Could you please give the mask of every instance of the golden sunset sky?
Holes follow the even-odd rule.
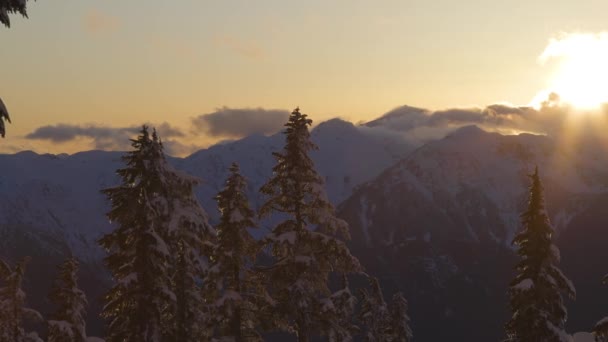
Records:
[[[39,127],[60,124],[82,126],[92,125],[118,127],[167,122],[191,134],[187,142],[204,146],[219,139],[192,130],[191,118],[225,107],[279,109],[290,110],[298,105],[317,122],[334,117],[341,117],[356,122],[373,119],[403,104],[433,109],[479,106],[502,102],[525,105],[548,86],[557,63],[539,63],[539,58],[551,40],[565,33],[590,32],[595,33],[607,30],[608,2],[596,0],[564,1],[503,1],[469,0],[454,1],[404,0],[395,1],[333,0],[288,1],[284,0],[181,0],[177,1],[151,0],[39,0],[28,2],[29,20],[13,14],[11,29],[0,27],[0,94],[11,114],[13,123],[7,127],[7,138],[0,142],[0,152],[7,153],[30,149],[40,153],[72,152],[93,148],[86,137],[59,143],[24,138]]]

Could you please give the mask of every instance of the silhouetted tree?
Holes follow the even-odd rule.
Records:
[[[393,295],[391,303],[389,307],[390,323],[390,328],[388,334],[388,341],[395,342],[410,342],[413,337],[412,331],[409,325],[410,318],[407,312],[408,308],[408,304],[407,301],[401,292],[399,292]]]
[[[247,199],[245,192],[247,184],[244,177],[240,174],[238,165],[234,162],[230,168],[230,174],[223,188],[215,198],[220,212],[220,223],[216,226],[218,241],[214,254],[209,280],[214,298],[216,311],[213,315],[218,329],[217,337],[233,339],[237,342],[257,340],[262,340],[255,328],[256,324],[261,318],[257,309],[260,298],[256,292],[259,287],[258,280],[252,269],[259,247],[258,242],[248,233],[248,228],[255,228],[254,213]]]
[[[102,191],[112,203],[108,218],[117,225],[116,229],[102,237],[98,243],[110,254],[104,260],[114,279],[114,285],[106,296],[106,303],[101,315],[109,320],[107,341],[160,341],[163,335],[172,332],[168,322],[174,311],[176,296],[171,287],[170,263],[171,257],[167,240],[169,235],[167,221],[169,210],[166,199],[168,187],[164,177],[166,162],[162,153],[162,146],[155,132],[151,138],[145,125],[136,139],[131,140],[134,150],[122,157],[127,167],[116,171],[122,179],[122,185]]]
[[[259,211],[261,215],[275,214],[281,220],[264,240],[270,248],[270,253],[275,261],[264,271],[270,295],[277,302],[273,309],[283,322],[276,321],[277,327],[283,330],[295,332],[300,342],[309,340],[312,335],[324,333],[323,329],[328,326],[333,326],[343,318],[336,316],[336,311],[324,311],[323,306],[327,304],[331,294],[328,284],[328,276],[333,272],[340,274],[360,271],[361,267],[358,260],[352,255],[346,245],[338,237],[349,238],[348,224],[335,216],[333,207],[326,197],[322,179],[316,171],[308,152],[317,148],[310,140],[309,126],[313,122],[297,108],[290,115],[285,132],[286,142],[282,152],[274,153],[277,163],[273,169],[273,177],[259,190],[269,198]]]
[[[26,6],[27,0],[0,0],[0,23],[4,24],[6,27],[10,27],[10,21],[9,14],[14,13],[18,13],[27,18],[27,11]]]
[[[510,302],[512,317],[506,325],[507,340],[520,342],[547,341],[570,341],[564,329],[567,318],[567,311],[563,303],[562,292],[571,298],[575,298],[575,290],[573,285],[556,266],[560,259],[559,251],[556,246],[552,244],[552,236],[554,232],[545,209],[543,190],[537,168],[531,177],[528,206],[525,212],[521,215],[522,221],[522,231],[515,236],[513,242],[517,247],[517,253],[521,259],[516,266],[517,273],[509,288]]]
[[[10,117],[8,111],[1,98],[0,99],[0,135],[3,139],[4,138],[6,133],[4,120],[5,120],[10,123],[11,122]]]
[[[381,289],[378,279],[374,277],[369,277],[370,289],[365,288],[360,290],[361,298],[361,306],[358,318],[362,325],[363,339],[366,342],[376,342],[387,341],[390,327],[390,314]]]
[[[22,342],[39,340],[37,333],[26,333],[23,326],[24,320],[30,320],[36,322],[44,320],[38,311],[25,307],[25,303],[26,295],[22,288],[22,283],[26,266],[30,258],[24,258],[12,269],[8,264],[0,260],[0,278],[2,286],[0,289],[0,341]]]
[[[166,201],[169,237],[168,241],[171,254],[171,263],[173,271],[172,280],[172,290],[176,297],[174,313],[169,316],[170,325],[172,330],[166,339],[183,342],[207,340],[211,337],[211,332],[206,323],[210,320],[209,313],[209,306],[205,305],[199,282],[208,275],[209,261],[215,247],[215,230],[208,222],[207,215],[194,195],[193,189],[201,180],[176,170],[167,164],[163,168],[163,173],[167,189]]]
[[[78,286],[78,279],[77,274],[79,267],[78,261],[74,258],[70,257],[64,263],[59,266],[59,276],[50,295],[51,301],[58,306],[58,309],[48,322],[49,332],[47,342],[82,342],[86,341],[86,325],[85,321],[87,301],[85,293]]]

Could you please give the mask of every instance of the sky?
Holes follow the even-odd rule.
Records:
[[[175,154],[182,154],[224,139],[236,138],[250,132],[243,125],[271,134],[253,123],[261,121],[275,123],[297,105],[317,122],[337,116],[355,122],[369,121],[404,104],[435,110],[506,103],[526,106],[550,85],[559,64],[541,57],[553,39],[576,33],[600,33],[608,29],[605,17],[608,7],[606,1],[498,1],[476,0],[447,1],[411,0],[317,0],[301,1],[267,0],[186,0],[175,1],[61,0],[28,2],[29,20],[13,15],[11,29],[0,28],[0,94],[13,119],[6,138],[0,142],[0,154],[30,149],[40,153],[74,152],[93,148],[114,149],[114,138],[132,135],[143,122],[162,128],[161,134],[176,141]]]

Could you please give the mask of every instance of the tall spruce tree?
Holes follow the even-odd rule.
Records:
[[[51,301],[59,308],[48,322],[48,328],[49,332],[47,342],[85,342],[87,337],[85,320],[87,301],[85,293],[78,286],[78,279],[77,274],[79,267],[79,263],[74,257],[70,257],[64,263],[59,266],[59,276],[56,281],[50,296]]]
[[[122,185],[102,191],[112,203],[108,218],[117,225],[115,230],[101,238],[99,243],[109,254],[104,260],[113,277],[115,284],[106,296],[106,304],[101,315],[109,320],[107,341],[148,341],[152,342],[161,341],[163,335],[170,334],[172,330],[167,321],[172,315],[175,306],[176,296],[172,290],[169,266],[170,254],[168,242],[167,213],[166,197],[168,190],[164,177],[165,161],[162,152],[162,146],[156,134],[151,137],[146,126],[143,126],[139,136],[131,140],[134,150],[122,157],[127,167],[116,171],[122,179]]]
[[[332,294],[326,304],[323,308],[322,315],[327,315],[327,312],[339,319],[327,321],[331,325],[326,328],[329,341],[331,342],[352,341],[354,336],[359,332],[359,328],[354,324],[355,312],[357,301],[356,297],[351,292],[348,279],[346,275],[342,275],[342,284],[341,288]]]
[[[212,332],[206,328],[210,319],[210,312],[204,300],[199,283],[208,275],[209,267],[209,260],[215,248],[215,230],[208,222],[207,215],[194,195],[193,189],[201,180],[176,170],[169,165],[165,163],[163,173],[168,193],[166,198],[168,211],[162,215],[168,216],[169,242],[172,257],[170,261],[173,269],[172,280],[172,289],[176,299],[173,313],[168,314],[171,330],[166,339],[183,342],[209,340]]]
[[[285,131],[286,143],[282,152],[274,153],[277,163],[273,169],[273,177],[259,190],[269,198],[259,211],[262,216],[275,213],[280,221],[265,239],[274,261],[264,272],[270,294],[276,303],[274,310],[283,320],[277,327],[296,333],[299,342],[308,341],[313,336],[324,333],[323,328],[342,319],[329,311],[327,315],[319,315],[331,294],[328,284],[329,276],[332,272],[341,273],[357,272],[362,270],[358,260],[352,256],[346,245],[339,238],[349,239],[348,226],[344,221],[336,218],[333,207],[326,197],[322,179],[316,171],[308,153],[317,147],[311,142],[308,128],[313,122],[297,108],[290,115]]]
[[[24,258],[13,268],[0,259],[0,278],[2,287],[0,287],[0,341],[22,342],[39,340],[37,333],[26,333],[23,326],[25,320],[29,320],[33,322],[38,322],[44,320],[38,311],[25,307],[25,303],[26,295],[22,288],[22,284],[25,271],[29,258]]]
[[[595,335],[596,341],[601,342],[607,342],[608,340],[608,317],[604,317],[599,321],[596,324],[593,330],[593,334]],[[608,275],[605,275],[603,279],[603,284],[608,284]]]
[[[363,329],[363,340],[366,342],[380,342],[389,340],[390,318],[389,310],[384,298],[378,279],[374,277],[369,277],[369,289],[365,288],[360,290],[361,298],[361,307],[358,317]]]
[[[388,333],[389,337],[388,341],[395,342],[410,342],[413,337],[412,331],[409,325],[410,318],[407,312],[408,308],[408,304],[407,301],[401,292],[399,292],[393,295],[391,303],[389,307],[390,323],[390,328]]]
[[[255,329],[256,324],[260,318],[258,308],[259,302],[257,278],[253,271],[252,267],[260,246],[247,229],[255,227],[254,212],[251,208],[245,193],[247,185],[244,177],[240,174],[238,165],[234,162],[229,169],[230,173],[224,187],[215,198],[220,212],[220,218],[219,223],[216,227],[218,240],[214,254],[210,277],[211,292],[215,293],[216,323],[218,327],[216,337],[232,339],[237,342],[261,340],[261,336]]]
[[[528,206],[525,212],[521,215],[522,221],[522,230],[515,237],[513,242],[517,247],[517,253],[521,259],[516,266],[516,275],[509,288],[510,302],[512,317],[506,325],[507,340],[521,342],[556,341],[565,342],[570,339],[563,328],[567,319],[567,312],[562,300],[562,292],[574,300],[575,290],[572,284],[556,266],[560,258],[559,250],[552,243],[552,236],[554,232],[545,209],[543,190],[537,167],[531,177]]]

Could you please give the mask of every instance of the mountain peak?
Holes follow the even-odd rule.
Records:
[[[314,131],[323,130],[330,130],[334,131],[336,130],[343,131],[352,131],[356,128],[353,123],[344,120],[340,118],[333,118],[326,121],[322,122],[314,128]]]
[[[488,133],[476,125],[466,125],[468,126],[464,126],[457,129],[453,132],[448,135],[448,137],[461,137],[474,136],[478,136],[483,135]]]

